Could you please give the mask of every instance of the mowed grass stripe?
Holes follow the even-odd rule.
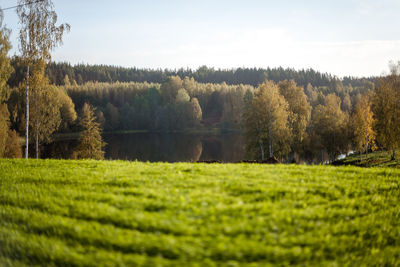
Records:
[[[400,220],[399,204],[400,194],[399,183],[400,171],[393,169],[362,169],[351,167],[300,166],[288,165],[271,166],[246,164],[168,164],[162,163],[74,161],[34,160],[0,160],[0,222],[4,248],[0,250],[0,260],[21,262],[29,264],[46,262],[61,265],[59,260],[51,257],[51,246],[46,248],[40,240],[55,242],[67,251],[63,254],[65,265],[88,266],[101,265],[147,264],[174,265],[240,265],[293,264],[334,265],[347,263],[358,264],[374,262],[378,264],[399,264]],[[21,250],[43,246],[44,255],[35,256]],[[98,257],[96,264],[83,260],[73,260],[85,254],[93,260]]]

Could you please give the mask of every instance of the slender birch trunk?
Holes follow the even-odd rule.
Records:
[[[29,145],[29,64],[27,68],[26,81],[26,120],[26,127],[25,144],[25,158],[28,159]]]
[[[37,123],[36,126],[36,135],[35,133],[36,141],[36,159],[40,158],[39,157],[39,146],[38,135],[39,127]]]
[[[264,148],[262,142],[260,142],[261,157],[262,161],[264,161]]]

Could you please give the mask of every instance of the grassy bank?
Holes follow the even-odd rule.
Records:
[[[359,155],[361,154],[354,154],[347,157],[341,160],[333,162],[333,165],[350,165],[362,167],[391,167],[400,168],[400,151],[396,151],[397,158],[395,160],[391,160],[391,153],[386,151],[375,151],[375,152]]]
[[[332,266],[353,265],[400,265],[400,170],[387,168],[371,168],[315,166],[240,164],[201,164],[179,163],[174,164],[113,161],[0,160],[0,266],[46,265],[69,266],[239,266],[298,265]]]

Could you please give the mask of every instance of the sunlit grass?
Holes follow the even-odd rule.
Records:
[[[113,161],[0,160],[0,266],[46,265],[69,266],[233,266],[252,265],[256,266],[277,265],[392,265],[400,265],[400,170],[385,168],[371,168],[285,165],[233,164],[149,163]]]

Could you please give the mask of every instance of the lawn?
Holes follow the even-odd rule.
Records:
[[[0,164],[0,266],[219,266],[257,266],[280,265],[325,266],[400,265],[400,170],[392,168],[372,168],[317,166],[247,164],[151,163],[116,161],[10,160],[1,159]]]

